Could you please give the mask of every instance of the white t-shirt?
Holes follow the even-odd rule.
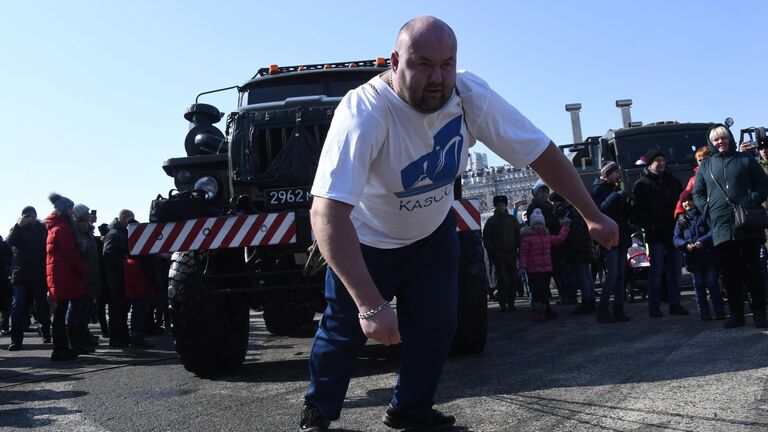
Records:
[[[340,201],[354,206],[351,218],[361,243],[372,247],[388,249],[405,246],[429,235],[441,224],[451,207],[454,180],[466,167],[469,148],[478,140],[514,166],[521,167],[531,164],[544,150],[551,140],[478,77],[468,72],[458,72],[456,84],[460,97],[455,93],[446,105],[435,113],[426,114],[418,112],[405,102],[378,76],[347,94],[336,109],[321,155],[312,190],[313,195]]]

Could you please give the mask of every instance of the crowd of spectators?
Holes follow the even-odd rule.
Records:
[[[735,222],[734,207],[743,205],[768,206],[768,142],[743,143],[737,148],[731,131],[725,125],[715,125],[708,131],[708,145],[695,151],[697,166],[686,187],[667,170],[667,161],[662,151],[652,147],[642,158],[645,164],[638,180],[627,190],[622,188],[620,168],[614,161],[604,161],[592,188],[592,197],[599,209],[618,224],[620,236],[618,245],[609,249],[592,243],[586,223],[564,198],[540,181],[532,188],[532,200],[520,222],[508,212],[506,195],[494,197],[494,213],[483,228],[483,241],[496,277],[496,295],[501,311],[515,310],[515,298],[525,295],[520,286],[527,286],[533,321],[544,321],[558,316],[550,307],[550,278],[554,281],[560,304],[578,304],[572,314],[595,314],[598,323],[625,322],[631,320],[624,311],[626,270],[633,231],[638,230],[650,260],[647,282],[648,315],[655,318],[663,317],[662,301],[668,302],[670,315],[690,315],[689,311],[681,304],[680,283],[683,266],[692,276],[700,320],[725,320],[724,328],[745,326],[745,304],[749,304],[755,327],[767,328],[765,306],[768,278],[765,227],[740,226]],[[595,283],[597,273],[602,273],[602,288],[596,306]],[[725,309],[724,295],[731,315]]]
[[[97,212],[54,192],[48,196],[54,210],[41,221],[34,206],[24,207],[17,222],[11,229],[6,239],[0,238],[0,330],[4,336],[10,336],[9,351],[25,350],[24,333],[37,330],[44,344],[51,344],[51,361],[71,361],[82,355],[94,354],[101,339],[106,339],[111,348],[147,349],[152,347],[145,339],[146,335],[162,334],[169,326],[167,302],[164,292],[167,287],[168,260],[166,256],[128,257],[128,225],[136,222],[131,210],[121,210],[111,224],[101,224],[96,235]],[[101,336],[90,333],[89,324],[99,322]],[[33,319],[38,328],[32,328]]]

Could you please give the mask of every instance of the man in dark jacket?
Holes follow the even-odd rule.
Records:
[[[593,261],[594,247],[586,223],[578,212],[559,193],[554,192],[550,193],[550,200],[555,210],[555,216],[558,220],[567,219],[571,220],[569,235],[562,246],[563,256],[565,263],[565,276],[568,281],[567,285],[569,290],[567,297],[576,301],[578,290],[582,293],[581,303],[572,313],[576,315],[583,315],[595,313],[594,298],[594,280],[589,269],[589,264]]]
[[[11,294],[9,282],[10,267],[12,262],[12,253],[10,247],[4,239],[0,235],[0,330],[2,331],[2,335],[9,335],[10,306]]]
[[[541,209],[543,215],[545,219],[545,224],[547,227],[550,235],[557,235],[560,231],[560,225],[557,219],[554,215],[554,210],[552,205],[549,200],[550,189],[539,179],[532,189],[532,199],[526,210],[526,217],[530,217],[531,213],[536,209]]]
[[[26,206],[22,211],[22,215],[8,235],[8,244],[12,247],[13,259],[11,281],[12,291],[11,314],[11,343],[8,348],[11,351],[17,351],[22,349],[24,331],[28,324],[27,306],[30,298],[34,301],[37,319],[40,324],[40,330],[44,343],[50,343],[51,339],[50,331],[51,327],[50,310],[47,298],[46,267],[46,247],[47,231],[45,227],[37,218],[36,210],[30,206]]]
[[[629,321],[623,310],[624,299],[625,271],[627,256],[627,250],[631,244],[631,234],[629,224],[631,205],[630,194],[621,189],[621,175],[618,165],[612,161],[607,161],[602,164],[600,177],[595,180],[592,189],[592,197],[599,209],[617,223],[619,230],[619,241],[618,246],[610,249],[600,247],[605,270],[605,277],[598,306],[597,322],[602,323],[608,323]],[[609,310],[611,293],[614,297],[613,314]]]
[[[110,340],[109,345],[113,347],[127,347],[130,343],[130,335],[127,322],[129,306],[126,296],[123,264],[128,254],[128,237],[127,226],[130,220],[135,219],[132,211],[123,209],[110,225],[110,229],[104,240],[103,260],[109,294],[109,320],[108,324]]]
[[[515,310],[514,304],[519,283],[517,264],[518,252],[520,245],[520,227],[517,219],[508,213],[508,198],[504,195],[493,197],[493,203],[495,208],[494,213],[485,224],[483,231],[483,242],[490,260],[496,271],[498,293],[497,298],[500,307],[500,311]]]
[[[680,251],[674,247],[673,238],[675,223],[674,213],[679,196],[683,189],[679,180],[666,171],[666,158],[660,149],[650,149],[645,156],[647,165],[633,187],[634,208],[633,215],[640,226],[645,230],[646,240],[649,245],[649,253],[650,261],[648,294],[649,316],[662,318],[663,314],[660,310],[662,274],[666,272],[669,306],[669,314],[674,315],[689,315],[689,311],[680,304],[680,279],[682,264],[682,257]]]

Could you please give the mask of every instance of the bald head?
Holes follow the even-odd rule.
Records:
[[[397,38],[396,45],[391,57],[392,71],[392,85],[398,96],[418,111],[425,113],[435,112],[444,106],[452,96],[456,78],[456,60],[457,42],[453,30],[444,22],[432,16],[422,16],[410,20],[401,28]]]
[[[396,42],[396,50],[401,52],[409,48],[412,43],[441,43],[456,46],[456,38],[452,29],[443,21],[431,16],[420,16],[407,21],[401,28],[398,34]]]

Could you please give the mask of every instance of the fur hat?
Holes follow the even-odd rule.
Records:
[[[604,161],[601,167],[600,174],[601,177],[605,178],[609,175],[614,171],[619,169],[618,165],[613,161]]]
[[[32,206],[27,206],[23,208],[21,212],[21,215],[24,216],[31,213],[37,214],[36,209]]]
[[[73,207],[72,215],[74,219],[80,219],[85,216],[89,214],[90,210],[88,207],[83,204],[78,204]]]
[[[545,219],[541,210],[541,209],[537,208],[533,210],[533,211],[529,217],[529,225],[533,227],[534,226],[538,224],[545,225]]]
[[[500,203],[502,203],[506,205],[508,205],[508,199],[506,195],[498,195],[493,197],[493,204],[494,206]]]
[[[645,156],[645,160],[648,165],[652,164],[655,159],[660,156],[665,157],[664,153],[659,149],[651,149],[646,152]]]
[[[535,197],[542,188],[546,188],[549,192],[549,188],[540,178],[534,185],[532,189],[532,193],[534,197]]]
[[[72,212],[74,205],[73,201],[69,199],[54,192],[53,192],[48,197],[49,201],[53,204],[55,210],[63,214],[69,214]]]
[[[692,200],[693,199],[691,190],[684,190],[679,196],[679,200],[681,203],[688,200]]]

